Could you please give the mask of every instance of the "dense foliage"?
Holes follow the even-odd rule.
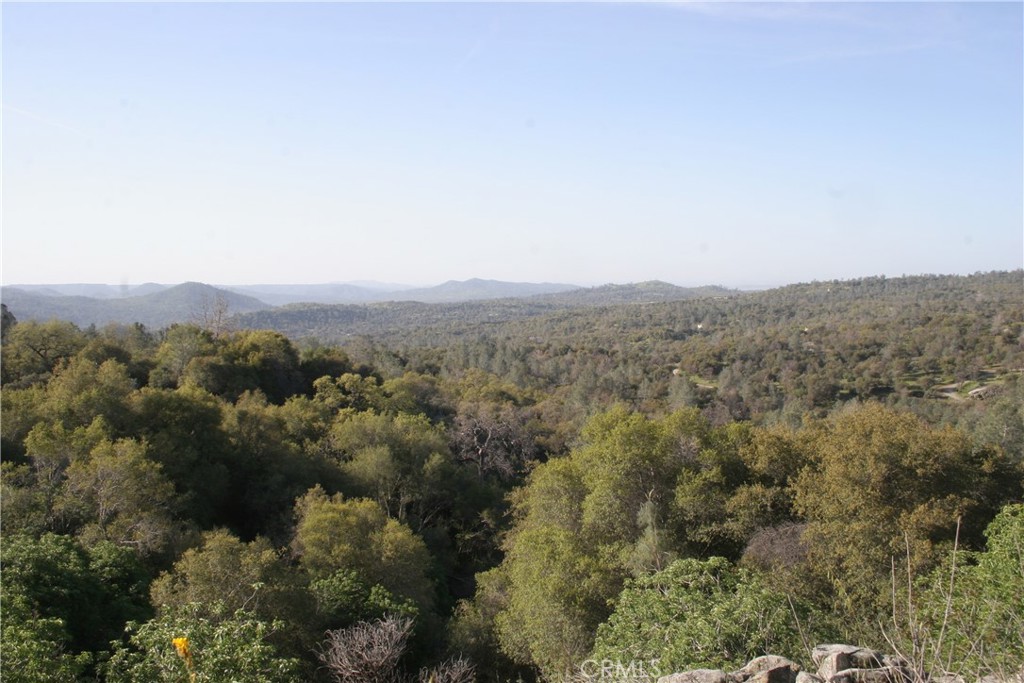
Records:
[[[736,568],[724,558],[714,557],[704,561],[693,559],[678,560],[662,571],[630,581],[617,600],[615,612],[599,627],[593,655],[596,660],[656,662],[660,671],[683,671],[702,668],[740,669],[748,661],[767,652],[797,653],[802,650],[798,622],[785,593],[767,588],[762,580],[745,570]]]
[[[962,278],[926,277],[815,283],[754,294],[611,306],[498,301],[441,308],[394,304],[416,315],[389,319],[388,307],[324,308],[378,318],[373,338],[313,327],[323,340],[294,342],[277,330],[227,329],[225,319],[152,331],[140,325],[82,329],[66,322],[5,321],[2,355],[2,664],[5,681],[239,680],[350,680],[351,648],[397,634],[382,669],[391,680],[504,680],[569,677],[587,660],[658,661],[669,667],[727,666],[771,649],[801,659],[801,645],[816,639],[851,639],[868,646],[896,645],[947,670],[1004,671],[1024,655],[1017,628],[1021,619],[1024,467],[1024,307],[1019,271]]]

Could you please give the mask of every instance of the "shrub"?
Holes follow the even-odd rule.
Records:
[[[724,558],[716,557],[704,561],[689,559],[678,560],[663,571],[630,581],[619,597],[614,613],[598,630],[593,659],[626,662],[655,662],[662,673],[700,668],[738,668],[754,657],[770,653],[797,653],[803,649],[796,614],[786,595],[769,589],[754,573],[735,567]]]

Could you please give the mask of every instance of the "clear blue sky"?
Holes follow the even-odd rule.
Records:
[[[365,279],[422,284],[474,277],[593,284],[660,279],[686,285],[757,286],[878,274],[960,273],[1021,267],[1024,260],[1022,3],[600,4],[6,4],[2,4],[3,283],[107,282],[311,283]]]

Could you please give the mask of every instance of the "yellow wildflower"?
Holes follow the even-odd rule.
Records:
[[[189,648],[189,642],[187,637],[180,637],[172,639],[172,643],[180,656],[187,661],[191,659],[191,654]]]
[[[172,643],[180,657],[183,659],[189,672],[190,683],[196,681],[196,674],[193,668],[192,656],[189,645],[189,641],[187,637],[178,637],[172,639]]]

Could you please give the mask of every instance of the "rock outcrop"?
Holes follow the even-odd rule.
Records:
[[[658,679],[658,683],[819,683],[806,675],[799,664],[781,656],[765,655],[752,660],[742,668],[730,673],[720,670],[704,669],[672,674]]]
[[[914,672],[909,662],[898,656],[886,654],[866,648],[840,644],[829,644],[816,646],[812,652],[812,659],[817,669],[817,677],[825,683],[911,683],[922,678]]]
[[[657,683],[966,683],[963,677],[944,674],[931,675],[917,670],[903,657],[857,646],[842,644],[823,644],[814,648],[811,655],[817,673],[805,672],[799,664],[781,656],[769,655],[756,658],[735,672],[704,669],[661,676]],[[1024,683],[1024,669],[1020,674],[1002,678],[989,676],[981,679],[976,683]]]

